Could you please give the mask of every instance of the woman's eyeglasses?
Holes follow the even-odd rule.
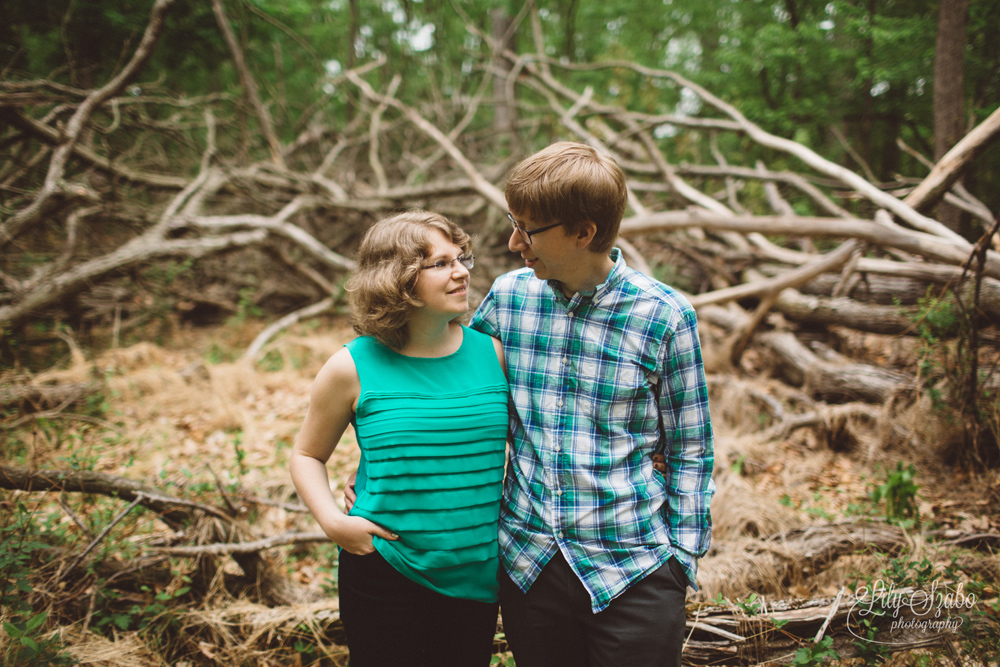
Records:
[[[423,270],[428,270],[441,271],[453,269],[455,262],[462,264],[467,269],[471,270],[474,266],[474,255],[461,255],[451,260],[440,259],[433,264],[419,267]]]

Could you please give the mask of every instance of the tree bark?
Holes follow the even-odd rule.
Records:
[[[772,331],[757,335],[757,339],[770,350],[778,362],[780,371],[791,384],[803,387],[807,392],[823,400],[836,401],[858,400],[873,403],[883,403],[896,392],[909,386],[914,386],[914,379],[907,374],[858,363],[834,363],[825,361],[812,352],[790,332]]]
[[[944,195],[955,184],[965,167],[1000,135],[1000,109],[997,109],[956,144],[939,160],[930,173],[907,197],[904,201],[918,210],[924,210],[936,204]]]
[[[774,307],[788,319],[803,324],[827,326],[842,326],[861,331],[890,335],[901,335],[915,331],[916,314],[909,315],[899,307],[865,304],[846,297],[830,298],[804,295],[800,292],[790,289],[784,291],[779,295]]]
[[[941,0],[939,13],[935,51],[933,105],[934,119],[934,157],[936,162],[940,161],[965,133],[964,104],[964,59],[966,24],[969,0]],[[961,211],[947,204],[938,204],[938,214],[942,222],[955,231],[960,231]]]

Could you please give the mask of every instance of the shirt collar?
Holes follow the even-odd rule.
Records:
[[[599,306],[603,298],[613,290],[622,280],[626,265],[620,249],[615,247],[610,250],[609,257],[615,263],[604,282],[589,290],[578,292],[571,299],[567,299],[559,287],[558,281],[550,280],[546,282],[557,301],[569,304],[570,308],[588,301]]]

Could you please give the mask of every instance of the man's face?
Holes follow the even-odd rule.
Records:
[[[536,277],[543,280],[565,281],[569,265],[576,250],[575,238],[567,233],[565,228],[557,221],[532,220],[529,216],[510,214],[512,230],[507,247],[513,252],[520,254],[526,266],[534,271]]]

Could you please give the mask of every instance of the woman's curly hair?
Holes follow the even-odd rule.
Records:
[[[357,252],[358,268],[347,284],[353,329],[360,335],[371,335],[388,347],[398,350],[405,346],[408,341],[407,323],[414,309],[420,305],[415,296],[415,290],[423,262],[427,259],[430,249],[429,231],[438,231],[462,249],[462,254],[472,254],[471,238],[458,226],[440,214],[422,210],[412,210],[377,221],[366,233]]]

